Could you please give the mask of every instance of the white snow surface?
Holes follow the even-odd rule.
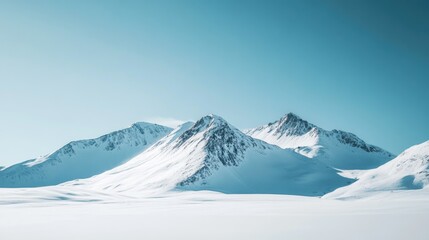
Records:
[[[160,125],[141,122],[132,125],[131,127],[104,135],[98,138],[71,142],[53,153],[45,156],[30,160],[0,169],[0,187],[35,187],[53,185],[76,179],[90,177],[120,165],[141,152],[161,138],[168,134],[172,129]]]
[[[102,194],[75,187],[54,186],[39,188],[18,188],[0,189],[0,235],[2,239],[13,240],[31,239],[56,240],[99,240],[182,239],[274,239],[318,239],[343,240],[379,239],[400,240],[406,239],[427,240],[427,223],[429,219],[429,193],[425,190],[389,192],[368,198],[350,201],[284,195],[224,194],[204,191],[172,192],[146,198],[136,198],[127,196]]]
[[[385,164],[375,169],[369,170],[359,176],[359,180],[348,186],[340,188],[325,196],[329,198],[356,198],[371,195],[377,192],[384,191],[421,189],[426,187],[429,183],[429,141],[424,142],[424,143],[411,147],[403,152],[399,156]]]
[[[140,196],[147,196],[176,189],[187,190],[209,190],[227,193],[246,193],[293,194],[311,196],[320,196],[341,186],[344,186],[354,181],[340,176],[337,171],[320,162],[309,159],[291,150],[286,150],[259,140],[247,136],[220,117],[215,115],[209,115],[202,118],[194,124],[188,123],[182,125],[142,153],[120,166],[101,174],[88,179],[74,181],[65,184],[84,187],[98,191],[112,191]]]
[[[338,130],[327,131],[302,119],[293,113],[289,113],[277,121],[252,129],[243,131],[250,136],[278,146],[287,149],[292,149],[298,153],[326,164],[334,168],[349,170],[360,169],[371,169],[379,166],[394,158],[394,155],[378,147],[366,143],[354,134]]]

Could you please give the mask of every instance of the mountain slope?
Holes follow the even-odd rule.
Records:
[[[53,185],[79,178],[87,178],[113,168],[125,162],[136,155],[140,153],[155,142],[169,133],[172,129],[163,126],[141,122],[134,124],[129,128],[113,132],[95,139],[75,141],[71,142],[53,153],[46,156],[30,160],[7,167],[0,170],[0,187],[33,187]]]
[[[210,190],[228,193],[273,193],[307,195],[322,195],[338,187],[348,184],[351,180],[339,176],[335,170],[317,161],[313,161],[290,150],[285,150],[278,147],[247,136],[218,116],[210,115],[202,118],[194,124],[186,123],[175,130],[148,149],[128,162],[116,168],[89,179],[74,181],[67,184],[76,185],[85,185],[96,190],[110,190],[121,192],[134,193],[140,195],[163,192],[174,189],[189,190]]]
[[[338,130],[327,131],[302,119],[293,113],[289,113],[277,121],[268,124],[257,128],[246,130],[245,133],[251,137],[259,139],[286,149],[294,149],[296,152],[308,157],[316,159],[332,167],[342,169],[370,169],[381,165],[393,158],[394,155],[378,147],[366,143],[354,134]]]
[[[373,192],[397,190],[422,189],[429,184],[429,141],[424,142],[424,143],[411,147],[403,152],[399,156],[385,164],[375,169],[368,171],[360,177],[358,181],[348,186],[339,189],[327,195],[327,197],[357,197],[366,195]]]

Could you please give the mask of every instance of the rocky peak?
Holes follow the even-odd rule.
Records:
[[[316,126],[302,119],[298,116],[293,113],[288,113],[280,119],[279,120],[272,123],[268,124],[268,126],[272,127],[271,131],[274,131],[275,134],[285,135],[292,136],[297,136],[305,134],[312,130],[314,128],[316,128]]]
[[[179,138],[179,142],[175,147],[182,146],[180,147],[195,143],[201,146],[206,155],[203,161],[203,167],[196,173],[186,181],[181,183],[180,185],[186,185],[199,179],[202,179],[211,174],[214,169],[218,169],[222,166],[238,166],[244,157],[244,155],[248,148],[253,147],[260,149],[267,149],[269,145],[263,143],[262,141],[256,140],[246,135],[231,125],[222,118],[215,115],[209,115],[202,118],[195,123],[194,126],[182,134]]]
[[[231,126],[222,118],[216,115],[211,114],[203,117],[196,122],[193,126],[182,134],[179,138],[179,143],[177,144],[181,145],[189,139],[196,135],[200,133],[203,133],[205,138],[209,136],[210,131],[207,130],[212,129],[216,130],[221,129],[227,129],[231,130]]]

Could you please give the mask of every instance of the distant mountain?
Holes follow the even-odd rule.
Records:
[[[128,128],[110,133],[95,139],[75,141],[69,143],[53,153],[46,156],[30,160],[4,168],[0,168],[0,187],[33,187],[53,185],[80,178],[87,178],[113,168],[126,162],[131,158],[140,153],[161,138],[167,135],[172,129],[163,126],[141,122],[133,124],[130,128]]]
[[[319,196],[350,183],[351,180],[339,176],[335,170],[318,161],[313,161],[291,150],[286,150],[251,137],[244,134],[217,115],[209,115],[202,118],[195,123],[186,123],[175,130],[142,153],[120,166],[92,178],[70,182],[66,185],[83,185],[95,189],[111,190],[121,192],[135,193],[141,195],[172,190],[210,190],[228,193],[268,193]]]
[[[394,155],[378,147],[366,143],[354,134],[338,130],[327,131],[302,119],[293,113],[289,113],[276,121],[260,127],[243,131],[253,138],[259,139],[286,149],[291,149],[303,155],[320,161],[332,167],[342,169],[370,169],[379,166],[392,159]]]
[[[360,176],[358,181],[346,187],[338,189],[335,191],[327,195],[327,197],[345,198],[350,197],[358,197],[367,195],[376,192],[385,191],[421,189],[429,185],[429,141],[424,142],[424,143],[411,147],[403,152],[399,156],[385,164],[375,169],[369,170],[364,174]]]

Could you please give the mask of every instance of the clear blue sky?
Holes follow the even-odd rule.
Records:
[[[85,0],[63,1],[36,1],[2,0],[0,4],[0,137],[1,154],[0,165],[6,165],[48,153],[73,140],[96,137],[107,132],[126,127],[136,121],[164,118],[195,120],[208,113],[218,114],[239,128],[254,127],[274,120],[289,112],[294,112],[313,123],[327,129],[335,128],[353,132],[368,142],[397,153],[412,145],[429,139],[429,5],[427,1],[287,1],[199,1],[97,1]]]

